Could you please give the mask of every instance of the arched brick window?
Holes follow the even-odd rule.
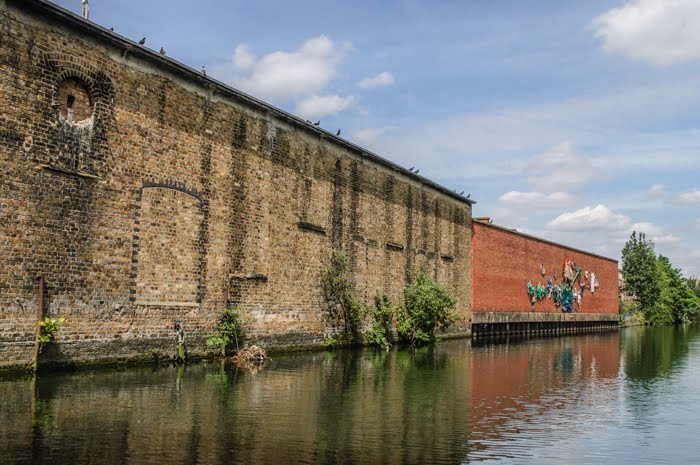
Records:
[[[86,83],[80,79],[75,77],[68,77],[61,82],[58,91],[58,101],[60,118],[64,121],[77,124],[90,119],[93,113],[93,103]]]

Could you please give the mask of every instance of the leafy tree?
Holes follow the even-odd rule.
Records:
[[[675,323],[682,323],[687,322],[696,317],[700,308],[700,300],[691,290],[688,286],[688,282],[683,277],[679,269],[673,268],[668,258],[659,254],[657,261],[660,287],[661,289],[660,298],[657,304],[659,308],[659,313],[665,316],[665,322],[669,322],[667,316],[670,312],[670,320]]]
[[[700,299],[700,278],[699,280],[697,276],[693,276],[689,278],[687,278],[687,283],[690,290]]]
[[[331,264],[323,270],[322,277],[322,288],[326,299],[331,306],[332,313],[339,312],[343,322],[344,335],[346,340],[351,340],[359,337],[360,328],[364,314],[364,310],[362,304],[354,297],[355,289],[355,285],[351,271],[346,257],[341,251],[333,250],[331,257]]]
[[[456,305],[456,298],[441,284],[431,279],[423,269],[417,273],[415,280],[404,289],[404,304],[399,310],[397,317],[397,332],[400,340],[413,347],[434,341],[436,337],[436,329],[445,330],[457,321],[458,315],[452,311]]]
[[[656,303],[660,295],[661,290],[659,284],[657,263],[653,241],[647,240],[644,233],[637,234],[634,230],[622,251],[622,274],[624,282],[622,291],[634,297],[640,309],[648,321],[656,320],[654,315]]]
[[[370,307],[368,311],[370,318],[370,328],[367,332],[365,338],[368,344],[374,346],[387,350],[391,347],[392,329],[392,323],[395,310],[390,301],[389,297],[385,294],[377,292],[374,299],[374,307]]]
[[[220,313],[217,325],[217,335],[207,339],[206,344],[211,347],[220,347],[222,357],[226,352],[226,348],[233,343],[237,352],[239,349],[239,339],[243,339],[243,318],[239,310],[234,305]]]

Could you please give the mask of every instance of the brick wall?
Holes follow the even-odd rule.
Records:
[[[347,254],[354,270],[360,295],[369,302],[378,290],[397,300],[418,265],[426,267],[456,292],[465,323],[469,318],[471,204],[434,184],[285,113],[222,86],[165,58],[40,2],[0,2],[0,261],[0,351],[3,364],[29,361],[37,305],[36,275],[46,276],[46,313],[67,318],[53,349],[43,356],[66,362],[145,356],[150,350],[172,350],[173,321],[183,321],[191,351],[204,351],[203,340],[212,334],[218,313],[229,304],[236,304],[249,314],[248,335],[259,344],[318,344],[338,327],[329,315],[320,287],[321,273],[335,247]]]
[[[472,283],[473,289],[472,312],[530,312],[532,303],[527,291],[527,283],[547,285],[548,278],[552,278],[554,284],[561,284],[564,261],[571,258],[583,272],[595,273],[600,284],[593,294],[587,286],[583,292],[580,309],[575,302],[573,308],[582,313],[604,313],[619,314],[617,261],[573,249],[478,221],[473,221],[472,226],[473,230],[472,245]],[[535,312],[561,312],[561,307],[555,307],[553,299],[545,298],[536,302],[534,308]],[[544,266],[545,274],[541,275],[541,266]]]

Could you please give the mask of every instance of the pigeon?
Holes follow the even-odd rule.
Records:
[[[161,46],[159,53],[162,55],[166,55],[166,52],[164,48],[162,47]]]
[[[138,42],[140,45],[144,45],[146,41],[146,37],[144,37]]]
[[[412,172],[414,168],[414,166],[412,166],[409,168],[409,172],[410,170]]]
[[[341,133],[341,129],[338,129],[336,133],[336,136],[339,136]]]
[[[318,122],[313,123],[313,125],[318,126],[320,125],[320,120],[316,121]]]
[[[470,198],[470,194],[471,193],[467,194],[466,198],[469,199]]]
[[[416,169],[415,172],[417,175],[419,173],[419,169]]]
[[[113,33],[114,29],[113,27],[112,27],[110,27],[110,31],[112,31]]]
[[[200,70],[200,73],[205,76],[206,76],[206,70],[204,65],[203,64]]]
[[[462,191],[461,190],[460,195],[463,195],[464,193],[464,191]]]

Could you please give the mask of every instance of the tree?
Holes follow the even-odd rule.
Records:
[[[346,257],[342,252],[333,250],[331,257],[331,264],[323,270],[322,277],[322,287],[325,297],[331,308],[331,314],[336,316],[339,311],[343,324],[344,337],[348,341],[358,338],[363,314],[363,309],[361,303],[354,297],[355,289],[355,285],[351,269]]]
[[[457,302],[455,297],[441,284],[431,279],[423,269],[417,273],[415,280],[404,289],[404,304],[400,309],[397,316],[397,332],[400,339],[412,347],[432,342],[436,339],[435,330],[439,329],[444,331],[456,322],[460,316],[453,312]]]
[[[634,297],[640,309],[648,321],[655,321],[655,307],[661,291],[659,286],[657,262],[653,242],[646,239],[645,234],[633,231],[622,251],[622,274],[624,282],[622,291]]]
[[[687,283],[690,290],[700,299],[700,278],[699,280],[697,276],[693,276],[689,278],[687,278]]]
[[[669,315],[671,321],[675,323],[685,323],[696,317],[698,313],[700,305],[700,300],[691,290],[688,285],[688,281],[684,279],[679,269],[674,268],[668,258],[659,254],[657,261],[660,289],[660,298],[657,304],[658,309],[657,313],[664,315],[664,322],[669,322]]]

